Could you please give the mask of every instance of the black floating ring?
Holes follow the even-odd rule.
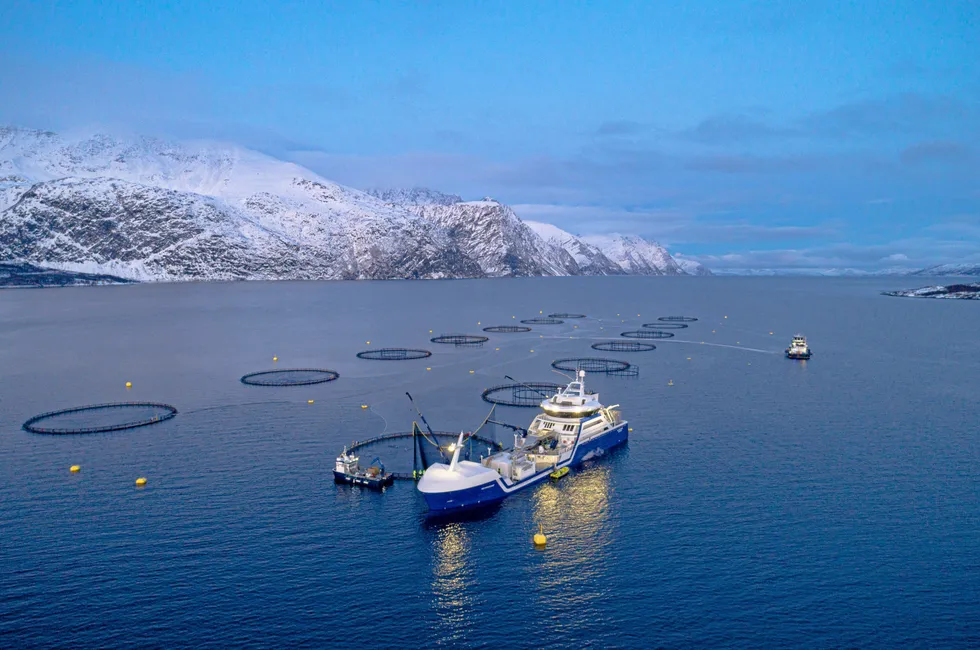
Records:
[[[176,408],[168,404],[152,402],[123,402],[121,403],[110,403],[71,408],[39,414],[26,421],[22,426],[24,430],[34,433],[43,434],[79,434],[109,432],[135,428],[149,425],[168,420],[174,417],[178,412]],[[161,415],[134,421],[96,427],[62,428],[41,427],[36,424],[47,419],[70,414],[90,411],[125,408],[158,408],[164,411]]]
[[[621,337],[644,339],[666,339],[674,337],[674,333],[660,330],[639,330],[635,331],[629,331],[620,333]]]
[[[244,384],[260,386],[297,386],[318,384],[333,381],[339,378],[339,372],[327,369],[302,368],[300,369],[286,369],[256,372],[242,376],[240,380]],[[288,375],[292,373],[315,373],[320,375],[319,377],[304,379],[289,379]],[[287,377],[281,380],[276,377]]]

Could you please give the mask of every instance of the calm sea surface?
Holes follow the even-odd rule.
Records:
[[[198,284],[3,291],[0,295],[0,635],[1,647],[432,647],[877,646],[978,647],[980,637],[980,303],[887,298],[877,291],[909,286],[908,279],[577,278],[428,282]],[[552,358],[599,355],[637,363],[639,378],[588,377],[606,404],[619,403],[632,428],[629,445],[561,480],[514,496],[495,512],[465,521],[430,521],[412,483],[398,482],[384,494],[333,485],[332,459],[349,441],[410,428],[415,415],[404,393],[409,389],[436,430],[475,428],[490,410],[479,394],[509,374],[523,381],[554,381]],[[33,414],[70,406],[126,400],[163,401],[180,409],[178,417],[155,426],[104,434],[42,437],[19,428]],[[650,353],[596,352],[589,345],[669,314],[700,318]],[[518,334],[494,334],[482,349],[430,344],[429,337],[444,332],[472,332],[553,311],[584,312],[590,318]],[[341,379],[313,387],[267,388],[242,385],[239,376],[275,366],[335,368]],[[360,361],[354,353],[383,345],[432,349],[426,361]],[[797,330],[808,336],[815,355],[808,363],[786,361],[781,352]],[[374,451],[396,469],[410,467],[411,446],[392,442]],[[498,419],[527,425],[534,410],[501,407]],[[550,540],[543,552],[530,543],[540,524]]]

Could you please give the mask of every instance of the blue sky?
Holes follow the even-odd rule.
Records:
[[[474,198],[492,194],[528,218],[546,220],[575,233],[634,232],[659,239],[673,250],[700,258],[713,268],[878,268],[980,260],[980,2],[805,2],[291,2],[50,3],[6,1],[0,26],[0,122],[56,130],[97,125],[159,135],[230,140],[305,164],[325,176],[356,187],[424,185]]]

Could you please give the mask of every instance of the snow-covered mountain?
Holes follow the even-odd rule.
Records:
[[[634,235],[611,234],[583,237],[584,241],[602,251],[604,255],[630,275],[682,275],[687,274],[659,243],[646,240]]]
[[[549,276],[580,275],[581,271],[573,258],[562,248],[549,245],[531,229],[507,206],[488,197],[480,201],[472,201],[449,204],[421,204],[406,206],[414,213],[444,228],[455,243],[462,249],[467,251],[477,259],[484,273],[489,276]]]
[[[553,225],[540,222],[526,221],[526,225],[536,233],[546,242],[555,247],[563,249],[570,254],[578,266],[580,273],[584,275],[622,275],[626,272],[618,265],[607,258],[600,249],[565,231]]]
[[[359,191],[330,181],[305,168],[233,145],[202,142],[178,143],[152,138],[122,138],[106,135],[64,136],[44,131],[0,127],[0,259],[77,272],[102,273],[136,280],[331,279],[429,278],[612,273],[617,267],[592,245],[582,241],[572,249],[542,237],[505,205],[493,200],[463,202],[460,197],[421,189]],[[637,239],[646,261],[640,270],[680,271],[665,250]]]
[[[980,264],[943,264],[929,267],[908,273],[908,275],[915,276],[980,276]]]
[[[701,276],[709,276],[713,275],[711,271],[705,267],[699,262],[693,259],[683,257],[678,255],[673,257],[674,260],[681,269],[688,275]]]

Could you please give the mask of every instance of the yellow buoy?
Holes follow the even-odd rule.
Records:
[[[692,360],[692,358],[690,357],[688,357],[687,360]]]
[[[512,319],[516,319],[516,316],[512,316]]]
[[[547,539],[543,532],[543,527],[539,525],[539,532],[534,535],[533,539],[535,546],[545,546],[547,542]]]
[[[535,351],[532,349],[529,351],[533,353]]]
[[[495,347],[495,351],[499,351],[500,349],[498,346],[496,349]]]
[[[79,465],[72,465],[68,470],[72,473],[78,473],[81,469]]]
[[[477,324],[480,325],[481,323],[479,320]]]
[[[630,426],[628,429],[628,432],[632,432],[633,430]]]
[[[366,341],[366,344],[370,345],[370,341]]]
[[[543,314],[543,311],[539,311],[539,314]]]
[[[369,405],[363,404],[361,406],[362,409],[367,409]]]
[[[274,356],[273,359],[274,362],[277,362],[278,361],[278,357],[276,356]]]
[[[726,316],[728,315],[724,316],[725,319],[729,318]]]
[[[433,329],[432,331],[430,328],[429,333],[433,333]]]
[[[668,385],[668,386],[672,386],[674,385],[672,380],[669,380]]]
[[[309,399],[308,402],[308,404],[314,404],[314,400],[313,399]]]
[[[469,370],[469,374],[474,374],[475,371],[473,370]]]
[[[431,371],[431,367],[427,367],[426,369],[427,371]]]
[[[127,381],[125,385],[126,388],[130,388],[132,387],[132,383]]]
[[[144,477],[138,477],[135,482],[136,486],[140,486],[141,487],[146,485],[147,481],[148,480]]]
[[[773,332],[771,331],[768,333],[771,335],[773,335]]]

